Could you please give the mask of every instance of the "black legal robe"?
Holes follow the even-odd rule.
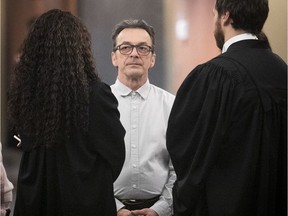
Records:
[[[226,53],[222,54],[208,62],[198,66],[187,76],[179,89],[170,115],[167,132],[167,147],[177,175],[177,180],[174,185],[173,191],[174,211],[174,216],[286,216],[287,208],[287,64],[267,48],[262,42],[255,40],[246,40],[232,44]]]
[[[125,159],[125,150],[124,139],[125,131],[119,119],[120,115],[117,109],[118,104],[117,100],[112,93],[109,86],[99,82],[95,82],[92,86],[90,106],[90,124],[88,134],[84,134],[79,128],[75,128],[71,136],[71,139],[66,142],[60,143],[50,148],[44,146],[33,148],[33,141],[27,137],[21,136],[23,153],[21,161],[18,179],[16,201],[14,212],[14,216],[116,216],[116,206],[114,198],[113,183],[120,173]]]

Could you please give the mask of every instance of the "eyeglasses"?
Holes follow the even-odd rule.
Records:
[[[150,46],[146,45],[133,45],[127,44],[123,44],[118,46],[117,46],[114,51],[119,50],[120,53],[124,55],[128,55],[131,54],[134,48],[135,47],[137,51],[138,54],[142,56],[145,56],[149,54],[152,50],[152,48]]]

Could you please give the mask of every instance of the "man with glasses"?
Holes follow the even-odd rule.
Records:
[[[153,27],[149,25],[143,20],[125,20],[116,25],[112,35],[113,44],[112,59],[112,63],[118,70],[118,75],[115,84],[111,86],[113,92],[119,103],[120,119],[126,130],[125,142],[126,146],[126,159],[122,171],[120,175],[114,184],[114,193],[117,206],[117,216],[145,215],[148,216],[168,216],[172,215],[172,189],[176,176],[166,148],[166,131],[169,114],[174,100],[174,96],[166,91],[149,83],[148,70],[154,66],[156,57],[154,50],[154,44],[155,40]]]

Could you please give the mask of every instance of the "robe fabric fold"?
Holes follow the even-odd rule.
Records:
[[[231,45],[226,53],[222,54],[208,62],[198,66],[188,75],[178,90],[174,104],[170,115],[167,132],[167,146],[177,177],[173,190],[175,216],[245,216],[249,215],[258,216],[286,216],[287,208],[287,64],[272,52],[262,42],[255,40],[244,40]]]

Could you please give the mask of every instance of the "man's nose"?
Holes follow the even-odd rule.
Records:
[[[134,55],[139,56],[138,52],[136,47],[133,47],[132,49],[132,53],[131,51],[130,56],[136,56]]]

